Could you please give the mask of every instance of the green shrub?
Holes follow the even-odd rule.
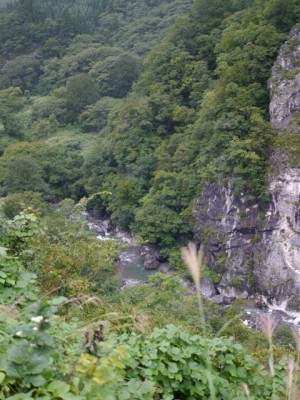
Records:
[[[59,122],[66,122],[66,117],[67,103],[66,99],[60,96],[48,95],[49,96],[42,97],[35,100],[32,110],[32,116],[35,120],[42,118],[48,119],[52,114]]]
[[[127,368],[127,377],[136,379],[149,380],[155,383],[157,399],[211,399],[207,378],[207,367],[205,353],[209,352],[212,362],[212,375],[216,393],[216,399],[229,400],[238,400],[247,399],[242,385],[247,384],[251,394],[251,399],[263,400],[272,399],[272,384],[270,375],[244,351],[241,345],[234,343],[232,339],[224,338],[205,338],[198,335],[192,335],[171,324],[163,329],[156,329],[147,337],[123,334],[122,336],[110,339],[114,345],[126,345],[130,356],[130,361]],[[284,381],[278,387],[278,395],[281,396],[284,392]],[[279,377],[284,373],[282,364],[277,371]]]
[[[6,198],[5,197],[3,211],[7,218],[12,218],[28,207],[31,207],[42,214],[46,213],[48,207],[44,201],[42,197],[41,193],[29,191],[23,191],[25,192],[9,194]]]

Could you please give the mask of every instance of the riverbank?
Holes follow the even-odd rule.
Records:
[[[151,275],[158,272],[173,276],[176,276],[176,270],[169,265],[160,255],[159,251],[155,246],[151,245],[140,244],[136,238],[129,232],[124,231],[113,225],[109,218],[99,219],[92,217],[89,213],[85,212],[83,216],[87,221],[88,227],[95,232],[99,240],[111,240],[123,243],[127,246],[119,254],[117,261],[117,275],[121,290],[131,287],[147,283]],[[240,314],[240,319],[245,326],[257,330],[261,330],[261,324],[267,314],[271,315],[277,322],[279,326],[291,326],[296,327],[300,332],[300,312],[288,308],[288,301],[277,304],[271,300],[259,295],[255,295],[239,302]],[[203,297],[206,301],[210,301],[219,305],[221,309],[225,310],[231,306],[231,302],[226,299],[217,292],[211,279],[203,278],[201,281],[201,292]],[[181,286],[186,289],[191,293],[195,292],[195,287],[191,280],[178,277]]]

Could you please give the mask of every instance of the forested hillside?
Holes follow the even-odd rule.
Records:
[[[29,191],[41,193],[46,200],[54,202],[67,198],[78,200],[83,196],[101,192],[95,207],[110,214],[114,223],[125,228],[130,227],[136,234],[150,241],[171,249],[181,238],[189,236],[191,222],[191,204],[206,180],[231,176],[236,194],[246,190],[251,196],[264,196],[266,171],[273,136],[268,121],[268,98],[267,83],[273,61],[290,28],[297,21],[299,6],[295,0],[289,0],[283,7],[280,1],[195,1],[190,14],[181,17],[169,30],[165,38],[146,56],[147,51],[163,37],[178,15],[186,13],[191,7],[190,2],[142,1],[116,2],[78,1],[55,2],[21,1],[1,14],[1,49],[2,65],[0,83],[2,133],[1,138],[2,157],[0,163],[2,194],[9,196],[16,192]],[[25,180],[16,170],[30,178]]]
[[[279,49],[300,17],[299,0],[72,0],[17,0],[0,2],[0,333],[0,399],[106,399],[225,399],[231,400],[298,399],[298,365],[282,356],[298,357],[299,335],[281,326],[275,335],[275,323],[267,317],[263,327],[264,335],[246,327],[242,320],[241,301],[223,309],[208,300],[203,304],[198,279],[220,280],[220,276],[203,265],[203,255],[190,248],[183,251],[183,261],[179,250],[191,238],[195,223],[192,212],[196,199],[208,182],[230,182],[234,196],[262,202],[268,201],[267,178],[271,153],[277,142],[269,121],[269,96],[268,83]],[[86,209],[99,217],[110,219],[113,225],[132,232],[140,241],[156,245],[162,256],[180,274],[180,278],[159,273],[150,277],[149,283],[120,291],[115,259],[126,246],[117,242],[97,240],[81,216]],[[182,278],[187,279],[187,266],[196,284],[190,292],[182,286]],[[211,232],[205,231],[200,239],[203,244]]]

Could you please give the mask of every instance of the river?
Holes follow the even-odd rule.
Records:
[[[152,251],[151,246],[142,245],[138,244],[135,238],[130,233],[120,230],[112,225],[109,219],[94,219],[87,213],[83,213],[83,216],[87,219],[89,228],[95,231],[99,240],[111,240],[127,244],[127,248],[120,252],[117,263],[117,275],[122,289],[126,287],[134,286],[148,281],[149,277],[158,270],[156,269],[145,269],[145,264],[146,258]]]
[[[110,220],[93,219],[87,212],[82,215],[87,219],[89,228],[95,231],[99,240],[111,240],[128,244],[126,248],[120,252],[117,263],[117,274],[120,284],[121,289],[146,283],[152,274],[161,270],[170,274],[170,269],[160,268],[165,264],[161,264],[159,268],[151,269],[145,269],[145,265],[146,257],[150,255],[150,257],[157,256],[157,251],[150,246],[142,245],[138,244],[135,238],[129,233],[112,226]],[[298,331],[300,328],[300,311],[289,310],[287,306],[288,302],[287,300],[280,303],[268,300],[262,296],[258,295],[261,300],[261,307],[257,308],[253,303],[250,297],[241,308],[242,313],[241,320],[246,326],[253,329],[260,330],[262,321],[266,318],[266,314],[271,314],[274,319],[278,322],[279,326],[283,326],[287,325],[296,327]],[[221,308],[228,308],[229,304],[222,306],[222,301],[217,301],[220,296],[216,294],[211,282],[206,282],[206,279],[202,279],[201,286],[201,290],[203,297],[212,301],[220,304]],[[180,279],[182,286],[193,292],[195,288],[188,281]]]

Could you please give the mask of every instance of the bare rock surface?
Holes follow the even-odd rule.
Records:
[[[262,291],[269,287],[268,291],[276,298],[283,298],[292,294],[297,296],[299,294],[300,272],[300,174],[299,161],[294,150],[295,145],[289,146],[288,142],[293,141],[300,131],[299,121],[300,111],[300,25],[297,25],[292,31],[288,40],[281,48],[276,62],[273,67],[270,83],[271,100],[270,105],[270,118],[272,126],[276,129],[278,137],[282,143],[275,151],[271,160],[275,173],[271,174],[270,191],[272,199],[266,218],[265,227],[267,224],[273,228],[264,232],[261,243],[257,247],[255,254],[255,272],[258,284],[258,289]]]
[[[207,183],[193,210],[196,221],[194,232],[197,239],[205,244],[205,262],[219,277],[217,288],[218,293],[225,301],[237,298],[245,299],[256,292],[278,300],[293,297],[296,303],[300,292],[300,144],[297,140],[300,130],[300,23],[291,32],[289,39],[281,48],[277,59],[273,67],[269,85],[270,89],[270,121],[277,134],[280,143],[271,158],[269,184],[270,202],[266,203],[256,200],[249,200],[246,194],[234,195],[232,190],[230,180],[226,183],[222,182]]]

